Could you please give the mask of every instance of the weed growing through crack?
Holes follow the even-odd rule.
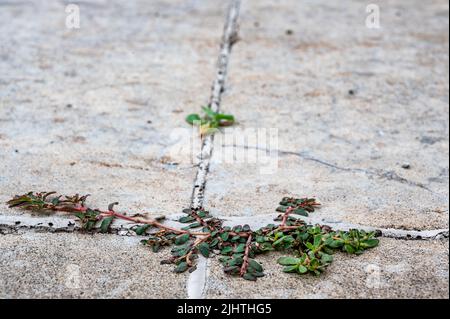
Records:
[[[82,228],[88,232],[98,231],[108,233],[115,219],[120,219],[137,224],[134,230],[138,236],[145,236],[141,243],[158,252],[166,246],[171,247],[171,257],[161,262],[163,264],[173,264],[176,272],[194,271],[199,254],[208,259],[217,255],[224,268],[225,273],[252,281],[264,275],[263,267],[254,257],[273,251],[284,251],[292,256],[279,258],[278,263],[283,266],[283,271],[288,273],[320,275],[333,261],[333,255],[337,250],[352,254],[361,254],[364,250],[375,247],[379,244],[375,232],[366,232],[361,230],[333,231],[329,226],[309,225],[296,216],[306,216],[316,210],[320,205],[314,198],[283,198],[277,211],[281,213],[275,220],[280,224],[271,224],[254,231],[247,225],[240,225],[232,227],[223,226],[223,221],[213,217],[203,209],[185,209],[179,222],[187,226],[180,228],[169,227],[156,220],[143,219],[137,215],[132,216],[118,213],[113,209],[117,203],[110,204],[107,210],[103,211],[86,207],[87,196],[58,196],[53,192],[35,193],[31,192],[20,196],[16,196],[7,203],[11,208],[15,207],[40,213],[65,212],[77,217]]]
[[[187,122],[192,125],[199,126],[201,136],[211,135],[217,132],[220,127],[230,126],[235,123],[235,119],[233,115],[224,114],[215,112],[208,107],[202,107],[202,109],[205,114],[202,118],[199,114],[191,114],[186,117]]]

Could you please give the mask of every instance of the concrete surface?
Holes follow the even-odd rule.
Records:
[[[94,206],[104,206],[109,201],[120,201],[123,209],[169,214],[188,206],[195,169],[190,165],[178,165],[178,159],[167,157],[172,144],[171,135],[174,128],[184,125],[183,118],[186,113],[198,110],[199,104],[206,103],[223,26],[223,17],[226,6],[219,1],[209,1],[199,6],[195,1],[153,1],[150,5],[143,1],[132,1],[125,6],[122,2],[88,1],[80,5],[81,27],[78,31],[65,29],[65,4],[60,1],[29,1],[15,4],[11,2],[0,3],[0,28],[2,36],[0,71],[0,139],[2,171],[0,186],[0,201],[4,202],[12,194],[33,190],[57,190],[63,193],[85,192],[95,194]]]
[[[367,29],[364,23],[365,2],[359,1],[282,1],[277,7],[278,14],[273,14],[273,0],[243,2],[240,35],[242,39],[231,58],[232,66],[228,92],[223,101],[225,111],[238,115],[241,128],[279,128],[279,168],[275,174],[263,175],[258,173],[259,165],[218,164],[212,167],[207,195],[207,205],[229,215],[272,213],[281,196],[290,195],[317,196],[325,206],[321,213],[331,218],[380,227],[415,228],[448,228],[448,48],[448,5],[443,1],[433,1],[424,7],[420,2],[392,1],[381,3],[381,29]],[[402,169],[403,163],[410,163],[411,169]],[[215,156],[223,155],[216,150]]]
[[[175,274],[169,266],[160,265],[160,258],[168,258],[170,254],[168,250],[155,256],[149,248],[139,245],[139,239],[135,237],[126,237],[111,235],[104,235],[33,233],[27,233],[3,236],[0,245],[2,275],[0,279],[0,298],[145,298],[187,298],[186,288],[187,274]],[[159,275],[164,272],[164,276]]]
[[[333,263],[323,275],[319,277],[306,275],[299,278],[292,274],[286,274],[281,271],[282,267],[276,263],[276,259],[284,255],[279,253],[271,254],[258,258],[264,268],[266,276],[258,280],[257,284],[241,280],[230,278],[224,274],[218,261],[211,260],[210,272],[205,292],[206,298],[243,298],[247,297],[292,299],[301,298],[313,299],[318,298],[336,298],[340,299],[367,298],[442,298],[449,295],[448,282],[448,241],[444,243],[440,241],[426,241],[416,242],[413,246],[409,242],[392,239],[382,239],[379,247],[360,256],[350,256],[338,253]]]
[[[282,196],[316,196],[324,205],[315,217],[326,222],[415,231],[448,229],[449,151],[448,1],[380,1],[381,29],[367,29],[365,1],[258,0],[242,2],[238,43],[233,48],[221,109],[236,116],[239,128],[278,128],[278,169],[272,174],[261,174],[259,163],[217,163],[218,155],[242,148],[216,139],[205,191],[205,207],[232,223],[234,219],[270,216]],[[91,206],[103,207],[117,199],[120,210],[145,213],[149,216],[169,215],[169,219],[189,205],[197,168],[189,153],[173,151],[181,144],[188,144],[189,134],[173,135],[179,127],[186,128],[184,117],[209,101],[228,2],[215,0],[101,1],[80,1],[81,29],[65,29],[65,1],[33,1],[13,2],[0,0],[0,203],[14,195],[32,190],[55,190],[62,193],[92,193]],[[448,298],[448,239],[408,241],[383,237],[379,247],[355,258],[339,254],[324,277],[294,277],[281,273],[274,254],[261,257],[268,276],[255,283],[225,277],[217,260],[209,260],[203,270],[190,275],[174,275],[170,266],[158,265],[166,252],[158,257],[139,244],[137,238],[112,235],[85,235],[74,232],[53,233],[51,228],[38,229],[34,226],[47,220],[0,205],[0,225],[8,225],[0,237],[0,298],[181,298],[186,297],[225,298]],[[54,223],[62,227],[70,220],[59,215]],[[14,219],[22,220],[30,229],[14,227]],[[262,153],[268,145],[250,144]]]

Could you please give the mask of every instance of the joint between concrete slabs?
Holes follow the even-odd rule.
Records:
[[[84,232],[84,230],[78,226],[70,219],[44,217],[2,216],[0,219],[0,234],[4,235],[17,233],[21,231],[30,231],[56,233],[61,233]],[[448,239],[449,235],[449,229],[410,230],[402,229],[373,227],[365,225],[355,224],[339,221],[328,221],[321,218],[309,216],[303,219],[309,224],[325,224],[330,226],[337,231],[346,231],[350,229],[359,229],[379,232],[380,237],[401,239],[404,240],[423,240]],[[273,222],[275,215],[259,215],[250,217],[228,217],[224,216],[219,218],[223,220],[225,225],[232,226],[238,224],[249,224],[254,230]],[[136,236],[132,228],[138,224],[128,224],[125,222],[117,221],[116,225],[113,225],[109,234],[124,236]],[[165,219],[165,224],[172,227],[179,227],[182,225],[177,221],[178,214]]]
[[[416,187],[422,189],[431,193],[438,196],[442,197],[442,195],[432,190],[428,187],[422,183],[413,181],[400,176],[396,172],[392,171],[386,171],[378,169],[355,168],[347,167],[343,167],[323,160],[314,156],[312,156],[302,152],[298,152],[282,150],[269,150],[269,149],[256,146],[228,145],[222,145],[222,147],[229,148],[235,148],[252,149],[260,151],[267,152],[271,151],[276,153],[282,156],[294,156],[302,158],[304,160],[316,163],[320,165],[325,166],[331,169],[346,172],[357,173],[361,173],[366,175],[372,177],[372,176],[387,180],[396,182],[407,185],[411,187]]]
[[[232,48],[237,38],[239,13],[241,0],[232,0],[229,9],[224,28],[224,32],[219,56],[217,64],[217,69],[216,78],[213,83],[210,104],[211,109],[215,112],[220,112],[222,94],[225,92],[225,84],[228,71],[229,61]],[[191,208],[197,209],[203,207],[204,195],[205,189],[213,148],[214,135],[209,135],[204,138],[200,154],[201,157],[193,187],[191,202]],[[204,292],[207,279],[208,267],[208,260],[200,260],[198,267],[189,277],[187,285],[188,297],[194,299],[202,298]]]
[[[212,92],[210,100],[210,107],[215,112],[220,112],[221,98],[225,88],[225,83],[228,71],[229,60],[232,48],[237,38],[238,22],[240,6],[241,0],[233,0],[230,5],[225,25],[221,48],[218,60],[216,77],[212,87]],[[209,170],[210,160],[213,150],[214,135],[209,135],[204,138],[200,154],[200,160],[196,177],[194,183],[191,200],[191,207],[195,209],[203,206],[204,193],[207,175]]]
[[[342,165],[340,159],[339,161],[335,161],[332,159],[327,159],[326,154],[325,156],[317,154],[300,153],[301,155],[305,157],[304,160],[303,164],[305,164],[309,166],[318,165],[317,169],[322,169],[320,165],[330,164],[332,165],[336,164],[334,169],[332,166],[328,167],[323,166],[323,167],[328,169],[331,171],[336,171],[341,176],[345,176],[350,175],[352,174],[346,174],[345,171],[347,169],[353,170],[352,171],[348,173],[351,173],[362,180],[366,177],[372,177],[363,174],[368,174],[360,170],[359,166],[360,168],[364,167],[358,164],[357,163],[354,167],[351,165],[343,164]],[[211,173],[208,173],[209,180],[208,181],[208,188],[206,189],[208,192],[207,194],[209,198],[209,193],[212,191],[212,187],[210,185],[212,179],[211,174],[213,174],[215,170],[211,169]],[[399,182],[397,179],[397,181],[393,179],[394,175],[390,175],[385,177],[386,182],[390,186],[396,187],[395,183],[391,184],[389,183],[390,181],[395,182]],[[45,230],[37,230],[25,228],[24,224],[18,226],[22,227],[23,225],[23,231],[21,230],[22,228],[19,229],[20,232],[26,231],[27,232],[34,232],[47,231]],[[415,181],[419,182],[423,180],[422,178],[408,177],[409,180],[412,181],[417,180]],[[189,188],[192,186],[192,182],[193,178],[191,177],[190,177],[187,184],[187,189],[190,190]],[[233,222],[237,222],[237,219],[230,219],[227,221],[231,223]],[[300,150],[304,147],[302,146],[298,147],[293,150]],[[190,201],[190,195],[192,194],[187,194],[187,196],[185,196],[185,200],[189,198]],[[213,50],[212,54],[207,54],[210,56],[216,56],[216,55]],[[382,170],[384,171],[376,171],[377,173],[381,173],[382,174],[387,171]],[[217,146],[214,149],[214,153],[218,151],[219,150]],[[378,180],[377,176],[373,176],[377,178],[377,183],[382,182],[384,181]],[[369,165],[368,167],[371,172],[374,171]],[[431,228],[426,228],[418,227],[418,229],[429,229]],[[219,18],[219,24],[221,24],[222,20],[223,19]],[[281,154],[287,156],[288,156],[288,161],[290,156],[290,155],[286,154]],[[366,221],[361,221],[360,223],[366,224]],[[207,288],[209,290],[211,289],[210,285],[208,285]],[[208,76],[206,76],[206,82],[208,82]],[[338,170],[340,169],[344,169],[344,170],[340,172]],[[212,206],[214,205],[204,204],[207,206]],[[210,68],[207,68],[211,70],[215,68],[209,67]],[[227,109],[232,106],[225,106]],[[327,162],[325,164],[319,161]],[[368,225],[371,225],[371,223],[367,222]],[[400,226],[402,226],[397,224],[397,225],[393,227]],[[221,10],[221,12],[225,12],[225,10]],[[434,188],[431,186],[434,184],[431,184],[430,188]],[[255,216],[255,220],[259,218]],[[168,219],[167,223],[171,222]],[[355,224],[358,224],[358,221],[356,221]],[[48,231],[51,231],[50,226]],[[73,231],[78,232],[78,229]],[[208,86],[208,83],[206,83],[206,87]],[[205,85],[202,85],[202,87],[205,87]],[[246,103],[242,103],[243,106]],[[294,160],[296,159],[292,158],[290,159]],[[201,185],[197,186],[201,188]],[[334,222],[330,222],[334,224],[336,223]],[[206,292],[205,295],[209,295]],[[326,173],[326,169],[323,169],[325,171]],[[359,177],[355,175],[360,175]],[[216,213],[215,215],[220,215]],[[235,103],[238,104],[242,104],[240,103]],[[404,175],[407,176],[411,176],[409,175]],[[206,201],[208,198],[205,198]],[[235,82],[239,83],[239,81]],[[291,189],[293,188],[289,188],[287,189]],[[434,226],[438,226],[440,225],[436,225]],[[386,235],[385,233],[382,235]],[[111,236],[109,237],[113,237],[115,236]],[[242,51],[245,51],[245,47],[244,50]],[[382,225],[378,225],[381,226],[382,228]],[[202,78],[205,79],[205,77]],[[240,86],[239,89],[241,89]],[[226,102],[225,99],[224,102]],[[307,163],[310,162],[310,164]],[[1,221],[0,224],[2,224]],[[420,243],[417,244],[420,245]],[[218,38],[217,36],[216,39]],[[408,186],[410,185],[405,185]],[[38,226],[41,227],[43,226]],[[56,227],[51,227],[54,228]]]

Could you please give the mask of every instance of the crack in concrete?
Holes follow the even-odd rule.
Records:
[[[327,225],[333,228],[333,230],[340,231],[347,231],[351,229],[358,229],[368,231],[373,231],[377,232],[379,237],[402,239],[403,240],[427,240],[444,239],[449,238],[449,229],[416,230],[409,230],[389,228],[383,228],[357,224],[347,223],[349,222],[327,220],[323,218],[312,216],[301,218],[309,224],[316,224]],[[248,217],[232,217],[224,218],[224,225],[231,226],[238,224],[248,224],[254,229],[258,229],[274,222],[274,214],[268,215],[260,215]]]
[[[210,100],[210,107],[215,113],[220,111],[222,94],[224,93],[231,50],[238,38],[237,34],[240,0],[232,0],[226,21],[217,68],[216,78],[212,87],[212,92]],[[14,234],[23,231],[29,231],[55,233],[88,233],[71,220],[60,218],[18,218],[18,216],[0,216],[0,235]],[[345,231],[354,228],[378,232],[381,237],[409,240],[432,240],[449,238],[449,229],[419,230],[408,230],[388,228],[381,228],[352,224],[340,221],[329,221],[315,217],[309,217],[304,220],[311,224],[326,224],[332,226],[336,230],[341,230]],[[423,189],[438,195],[422,183],[414,182],[400,176],[395,171],[386,171],[379,169],[368,169],[343,167],[312,156],[305,152],[299,152],[276,150],[280,154],[286,156],[297,156],[301,158],[336,170],[355,173],[361,173]],[[198,168],[191,199],[191,208],[203,208],[204,195],[208,172],[213,151],[214,134],[204,138],[199,156],[200,162],[196,165]],[[195,299],[204,298],[204,292],[206,285],[208,269],[208,259],[200,258],[196,270],[189,277],[187,284],[188,296]],[[273,222],[273,214],[248,217],[222,217],[225,225],[233,226],[237,224],[249,224],[255,229],[262,227]],[[118,224],[107,234],[123,236],[136,236],[132,229],[135,224]],[[146,168],[139,166],[124,166],[120,164],[100,163],[91,163],[107,167],[146,170]],[[262,151],[269,152],[266,148],[231,145],[222,145],[227,147],[253,148]],[[166,220],[166,224],[179,225],[175,220]],[[0,2],[0,5],[12,5],[8,2]],[[99,233],[99,229],[94,232]],[[132,85],[135,83],[126,83]]]
[[[215,80],[212,89],[212,94],[210,100],[210,107],[215,112],[219,112],[220,110],[222,94],[225,92],[225,85],[228,69],[229,59],[232,48],[238,37],[238,20],[241,0],[233,0],[230,5],[224,29],[224,33],[222,41],[220,54],[218,59],[216,79]],[[214,135],[209,135],[204,138],[200,154],[199,155],[199,161],[197,173],[194,184],[191,200],[191,207],[195,209],[203,207],[204,194],[208,171],[213,150]]]
[[[68,218],[64,218],[61,216],[56,217],[54,216],[41,216],[37,217],[20,215],[18,216],[4,215],[0,217],[0,235],[16,234],[22,231],[27,231],[51,233],[80,233],[91,234],[92,232],[88,232],[78,225],[75,220]],[[120,221],[116,221],[114,225],[111,228],[109,234],[124,236],[134,236],[133,227],[136,224],[130,224]],[[93,232],[95,233],[101,233],[98,229]]]
[[[2,215],[0,218],[0,234],[4,235],[18,233],[21,231],[29,231],[55,233],[87,233],[91,234],[93,232],[87,232],[77,225],[75,221],[71,219],[59,217],[41,217],[17,216]],[[419,240],[428,240],[449,238],[449,229],[411,230],[392,228],[384,228],[350,223],[343,221],[337,221],[325,219],[321,217],[310,216],[301,218],[309,224],[318,224],[327,225],[338,231],[346,231],[350,229],[359,229],[378,232],[380,237],[393,238],[408,240],[414,239]],[[258,229],[274,222],[274,218],[279,214],[268,214],[264,215],[257,215],[249,217],[223,216],[217,217],[224,221],[224,226],[231,226],[247,224],[253,229]],[[133,230],[137,224],[130,223],[117,220],[111,228],[110,234],[122,236],[137,236]],[[181,227],[185,224],[178,223],[180,213],[165,217],[164,224],[173,227]],[[97,229],[95,232],[100,233]]]
[[[442,196],[442,194],[437,193],[429,188],[424,184],[409,180],[399,175],[394,171],[387,171],[380,169],[374,169],[352,168],[339,166],[335,164],[327,162],[321,159],[312,156],[305,152],[299,152],[279,150],[272,150],[272,152],[276,152],[280,155],[289,156],[296,156],[308,161],[314,162],[321,165],[337,170],[346,172],[357,173],[362,173],[369,176],[376,177],[405,184],[409,186],[423,189],[433,194],[438,196]],[[266,148],[255,146],[229,145],[222,145],[222,147],[228,147],[249,149],[253,149],[265,152],[269,152],[270,150]]]
[[[229,59],[233,45],[238,41],[238,22],[241,0],[232,0],[228,11],[218,60],[216,77],[213,84],[210,102],[211,109],[215,112],[219,112],[220,108],[222,95],[225,91],[225,85],[228,69]],[[66,224],[70,221],[63,219],[47,218],[37,223],[32,223],[28,218],[28,221],[18,221],[16,216],[10,217],[16,221],[10,220],[7,222],[0,220],[0,234],[10,234],[25,230],[56,233],[61,232],[84,232],[84,230],[74,224]],[[210,160],[213,152],[213,147],[214,135],[210,135],[204,138],[199,156],[199,161],[197,173],[194,183],[191,200],[191,208],[201,208],[203,205],[205,187],[210,164]],[[208,265],[206,261],[199,263],[197,270],[190,274],[187,284],[188,297],[197,299],[202,298],[207,279]],[[126,236],[132,236],[131,226],[120,225],[120,228],[112,227],[111,233]],[[105,164],[105,166],[117,166],[113,164]]]
[[[241,0],[232,0],[228,12],[224,29],[220,53],[217,64],[217,71],[215,80],[212,87],[212,91],[210,101],[210,107],[215,113],[220,111],[222,95],[225,91],[225,86],[228,70],[229,60],[232,48],[238,39],[238,22]],[[194,183],[191,200],[191,208],[197,209],[203,207],[205,188],[210,165],[210,161],[213,153],[214,135],[209,135],[204,138],[200,153],[197,174]],[[208,264],[206,260],[200,260],[196,270],[190,274],[187,284],[188,298],[193,299],[198,299],[203,298],[207,280]]]

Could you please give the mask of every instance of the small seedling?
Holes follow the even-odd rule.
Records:
[[[357,230],[343,231],[333,231],[329,226],[308,225],[302,220],[291,215],[304,216],[315,211],[320,205],[314,198],[283,198],[278,209],[282,213],[274,220],[282,222],[278,224],[271,224],[254,231],[247,225],[239,225],[232,227],[223,226],[223,221],[213,217],[204,209],[184,209],[184,216],[177,221],[187,226],[180,228],[169,227],[156,220],[143,219],[137,215],[132,216],[118,213],[113,209],[118,203],[111,203],[106,211],[86,207],[87,196],[58,196],[53,192],[35,193],[31,192],[20,196],[16,196],[7,203],[11,208],[15,207],[40,213],[65,212],[77,217],[83,230],[90,232],[98,231],[104,233],[108,233],[115,219],[121,219],[137,224],[134,228],[136,235],[146,237],[140,242],[156,253],[167,246],[171,248],[171,257],[161,262],[163,264],[173,264],[175,272],[179,273],[196,270],[196,260],[200,254],[207,259],[218,255],[225,273],[252,281],[264,275],[264,268],[254,257],[273,251],[285,251],[292,256],[279,258],[277,262],[285,268],[281,269],[287,273],[305,274],[310,273],[319,275],[333,262],[333,254],[337,251],[360,255],[364,250],[375,247],[380,243],[375,233]]]
[[[233,115],[229,115],[215,112],[209,107],[202,107],[202,109],[205,114],[202,118],[199,114],[191,114],[186,117],[187,122],[192,125],[199,126],[201,136],[211,135],[219,131],[219,127],[224,127],[233,125],[235,123],[235,119]]]

